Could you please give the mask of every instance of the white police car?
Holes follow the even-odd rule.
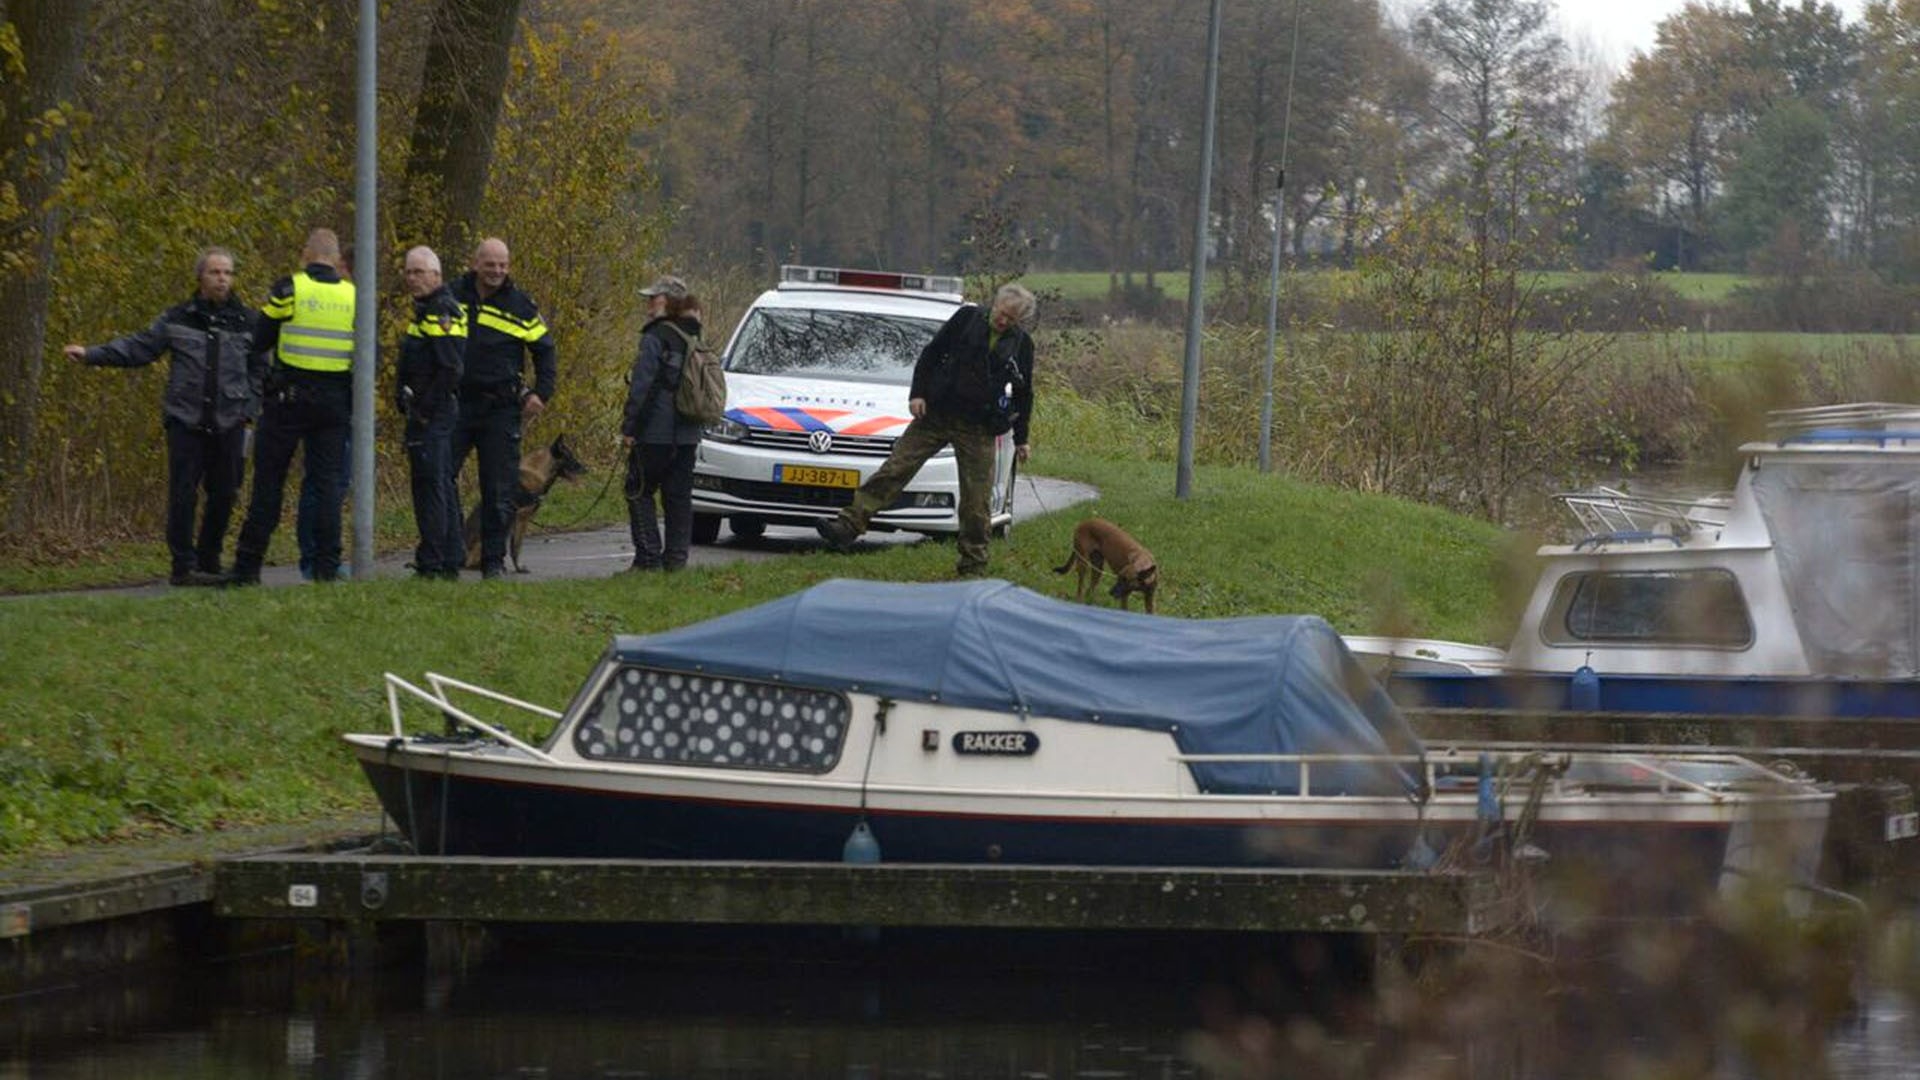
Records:
[[[778,285],[754,300],[725,349],[729,405],[722,421],[707,428],[699,449],[694,478],[694,540],[707,544],[717,539],[722,517],[736,536],[757,538],[769,524],[809,525],[850,503],[856,488],[879,467],[911,420],[907,397],[914,365],[924,345],[963,302],[959,278],[786,265]],[[953,534],[958,528],[957,465],[950,447],[928,461],[896,501],[873,517],[871,529]],[[993,528],[1003,528],[1011,519],[1013,446],[1010,433],[998,438],[991,500]]]

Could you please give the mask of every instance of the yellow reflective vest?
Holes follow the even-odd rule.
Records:
[[[279,362],[289,367],[310,371],[343,373],[350,370],[353,354],[355,291],[352,281],[325,282],[314,279],[303,270],[292,275],[293,293],[287,297],[271,296],[262,310],[267,316],[281,321],[276,352]]]

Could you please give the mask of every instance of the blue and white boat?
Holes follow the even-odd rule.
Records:
[[[1584,536],[1538,549],[1542,572],[1507,649],[1441,641],[1349,636],[1346,641],[1403,706],[1771,716],[1920,717],[1920,405],[1863,403],[1773,412],[1767,440],[1741,446],[1741,470],[1732,492],[1687,498],[1650,498],[1607,489],[1555,496],[1573,513]]]
[[[1184,620],[1067,603],[998,581],[920,585],[834,580],[776,601],[657,635],[616,637],[565,710],[550,710],[435,674],[422,686],[388,675],[391,732],[345,735],[386,810],[418,852],[461,855],[839,861],[856,835],[888,862],[1374,868],[1418,865],[1511,828],[1550,856],[1661,866],[1681,880],[1703,880],[1780,851],[1805,879],[1814,875],[1832,795],[1819,787],[1731,755],[1662,755],[1424,747],[1324,620],[1307,616]],[[505,707],[552,727],[536,742],[478,711]],[[427,717],[455,733],[409,734],[407,716]]]

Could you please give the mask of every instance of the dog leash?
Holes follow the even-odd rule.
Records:
[[[592,513],[611,485],[617,470],[609,469],[603,487],[585,509],[575,519],[561,524],[551,525],[536,520],[529,522],[536,528],[543,531],[566,531],[584,522]]]

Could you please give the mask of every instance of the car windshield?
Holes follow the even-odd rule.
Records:
[[[900,384],[909,384],[918,354],[942,325],[936,320],[855,311],[761,308],[751,314],[735,341],[727,366],[730,372],[767,375],[812,375]]]

